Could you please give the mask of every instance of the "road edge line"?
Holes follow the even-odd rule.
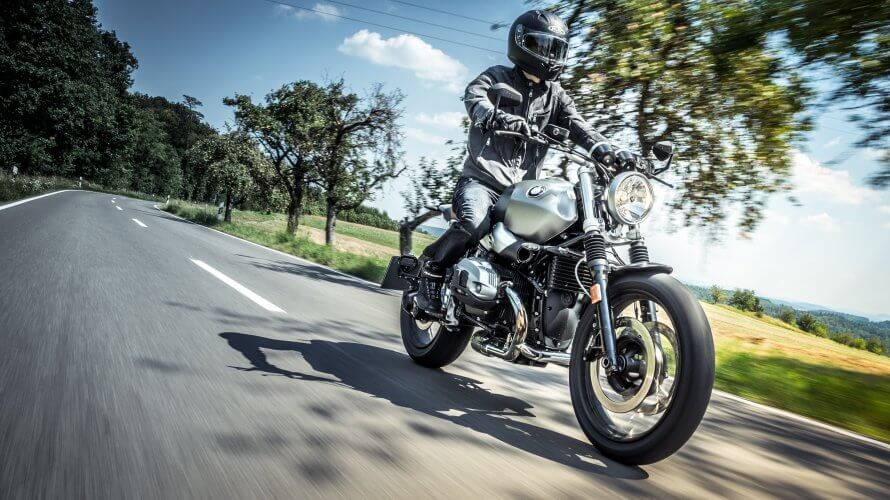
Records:
[[[25,203],[43,198],[57,194],[67,192],[79,191],[80,190],[66,189],[51,192],[15,201],[9,203],[4,205],[0,205],[0,211],[20,205]]]
[[[890,444],[877,440],[873,438],[798,414],[789,411],[759,403],[715,388],[713,393],[762,410],[773,412],[828,431],[886,449],[890,449]],[[155,203],[154,208],[186,222],[241,241],[273,252],[292,259],[318,267],[323,268],[353,280],[375,286],[391,295],[398,295],[386,289],[380,288],[379,284],[368,281],[318,263],[314,262],[223,232],[188,220],[177,215],[163,210]]]

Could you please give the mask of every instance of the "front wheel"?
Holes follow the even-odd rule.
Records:
[[[570,391],[575,414],[584,433],[603,454],[617,461],[630,464],[648,464],[666,458],[683,446],[697,428],[707,408],[713,386],[715,367],[713,341],[708,321],[700,305],[680,282],[666,274],[641,274],[620,277],[608,290],[619,361],[615,371],[608,371],[603,361],[602,341],[598,330],[596,307],[588,307],[578,326],[573,343],[570,370]]]
[[[405,302],[411,298],[407,291],[403,296],[403,301],[400,313],[400,323],[402,340],[408,355],[418,364],[431,368],[438,368],[449,364],[456,360],[465,349],[468,343],[473,330],[473,327],[459,327],[451,329],[446,328],[436,321],[419,321],[406,311]]]

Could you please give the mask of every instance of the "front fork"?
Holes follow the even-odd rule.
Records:
[[[600,289],[600,299],[598,303],[598,316],[603,348],[605,352],[604,366],[608,372],[615,370],[618,364],[615,342],[616,342],[607,290],[606,277],[609,265],[606,254],[606,244],[603,232],[603,222],[598,212],[599,208],[595,202],[598,198],[593,181],[594,174],[589,165],[585,165],[580,168],[578,172],[583,214],[583,221],[585,257],[595,283]]]

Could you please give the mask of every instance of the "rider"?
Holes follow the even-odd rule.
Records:
[[[572,141],[588,150],[606,139],[591,128],[576,110],[572,100],[557,81],[564,67],[568,50],[567,26],[557,15],[544,10],[533,10],[520,15],[511,26],[508,37],[508,58],[516,65],[512,68],[498,65],[490,67],[468,85],[463,98],[471,123],[467,144],[468,153],[453,196],[452,204],[457,220],[439,239],[424,250],[424,261],[419,292],[416,297],[417,305],[427,313],[438,316],[442,309],[440,291],[445,270],[457,262],[467,250],[490,231],[489,212],[503,191],[518,181],[539,178],[548,147],[490,134],[495,130],[529,133],[532,127],[541,129],[550,123],[568,129]],[[524,95],[520,105],[502,105],[497,110],[487,95],[488,88],[497,83],[506,83]]]

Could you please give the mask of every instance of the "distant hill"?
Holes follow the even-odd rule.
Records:
[[[783,309],[792,308],[798,318],[803,313],[810,314],[826,325],[830,334],[849,332],[864,339],[877,338],[881,340],[885,346],[890,346],[890,321],[872,321],[866,317],[832,310],[824,306],[780,300],[763,297],[758,297],[764,314],[778,318]],[[687,284],[686,285],[699,300],[710,302],[709,287]],[[732,290],[725,290],[728,297],[732,294]]]

